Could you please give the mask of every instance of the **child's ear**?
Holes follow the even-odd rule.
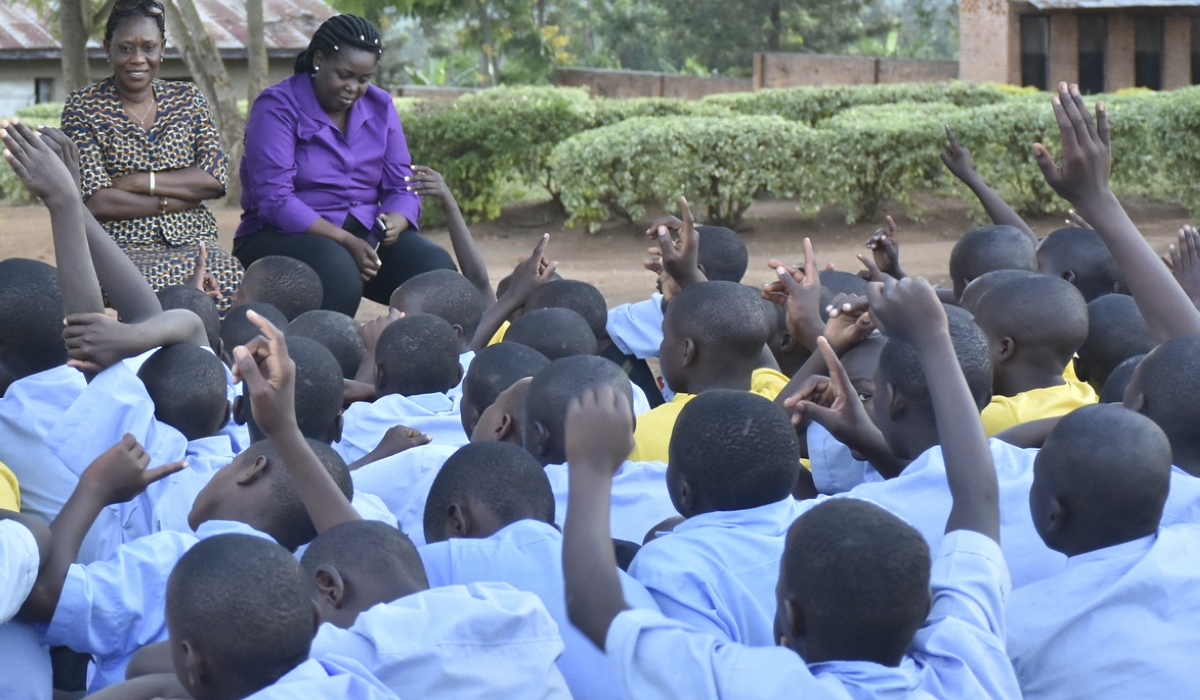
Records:
[[[319,596],[324,600],[334,609],[340,609],[345,602],[345,584],[339,572],[334,568],[323,564],[317,568],[314,574],[314,580]]]
[[[452,327],[460,341],[463,339],[464,331],[463,327],[459,324],[452,324],[451,328]]]
[[[227,366],[232,366],[232,357],[227,357],[225,353],[225,348],[223,339],[218,338],[217,342],[217,346],[213,348],[217,356],[226,362]]]
[[[1066,528],[1069,518],[1069,509],[1066,504],[1057,497],[1051,499],[1050,506],[1047,512],[1047,521],[1045,525],[1047,533],[1060,533]]]
[[[339,410],[334,419],[333,423],[330,427],[329,442],[333,443],[341,440],[344,427],[344,408]]]
[[[447,511],[446,532],[447,539],[462,538],[469,537],[472,526],[470,514],[468,509],[457,503],[451,503]]]
[[[1060,274],[1061,278],[1073,284],[1076,277],[1074,271],[1069,269],[1065,270]]]
[[[517,423],[514,417],[508,413],[503,413],[499,423],[494,430],[490,438],[493,441],[504,441],[510,438],[514,434]]]
[[[888,395],[891,397],[888,405],[888,414],[890,419],[894,422],[898,422],[903,416],[907,407],[907,403],[905,399],[894,385],[889,384],[888,389]]]
[[[691,515],[695,506],[695,490],[686,478],[680,477],[678,480],[679,487],[678,498],[678,510],[685,518]]]
[[[235,483],[240,486],[250,486],[267,474],[269,463],[268,458],[264,455],[260,455],[250,464],[240,470],[237,474]]]
[[[689,338],[685,338],[683,344],[683,351],[682,366],[687,367],[694,363],[696,356],[696,346],[693,340]]]
[[[526,449],[539,458],[544,455],[549,451],[551,439],[549,432],[545,425],[538,421],[535,421],[532,426],[535,434],[535,443],[532,445],[525,445]]]
[[[386,384],[386,373],[382,363],[376,363],[375,372],[375,385],[377,390],[382,389]]]
[[[998,358],[1001,363],[1009,360],[1015,355],[1017,348],[1016,342],[1010,337],[1002,337],[998,342]]]
[[[779,346],[781,352],[786,353],[790,353],[795,349],[796,341],[790,333],[783,333],[781,336]]]
[[[239,425],[246,425],[249,419],[250,405],[244,396],[240,395],[234,398],[233,407],[233,418],[235,423]]]
[[[208,683],[207,665],[203,656],[195,646],[186,640],[182,640],[180,645],[185,664],[184,664],[187,675],[187,688],[193,691],[206,688]]]
[[[793,600],[788,598],[784,600],[787,639],[790,643],[790,645],[794,650],[798,641],[803,639],[806,633],[806,624],[801,607]]]
[[[1123,398],[1122,405],[1128,409],[1144,415],[1145,409],[1145,400],[1144,393],[1140,391],[1132,394],[1127,392]]]

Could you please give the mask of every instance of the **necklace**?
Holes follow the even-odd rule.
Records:
[[[123,107],[126,112],[137,120],[139,124],[145,127],[146,121],[150,114],[157,106],[155,99],[152,99],[143,114],[139,115],[128,105],[122,102]]]

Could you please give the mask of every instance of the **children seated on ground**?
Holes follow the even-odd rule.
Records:
[[[399,696],[454,700],[503,697],[536,700],[563,700],[571,698],[556,662],[565,648],[557,627],[538,597],[500,582],[429,586],[422,561],[409,539],[395,528],[379,523],[361,521],[344,523],[323,532],[305,552],[301,564],[323,621],[312,644],[312,659],[339,661],[347,658],[357,662]]]
[[[577,355],[597,355],[598,344],[594,333],[586,320],[573,310],[562,308],[544,308],[528,312],[513,321],[505,335],[505,341],[522,344],[539,352],[551,360]]]
[[[1078,407],[1095,403],[1098,397],[1092,387],[1080,381],[1063,377],[1064,371],[1088,336],[1088,310],[1082,296],[1071,284],[1060,278],[1039,275],[1034,277],[1002,283],[982,296],[975,311],[975,321],[987,336],[992,355],[993,377],[993,394],[991,402],[981,413],[985,428],[990,436],[1017,424],[1064,414]]]
[[[555,495],[557,523],[561,524],[565,516],[568,485],[565,445],[565,424],[566,408],[570,401],[590,388],[606,385],[628,397],[631,393],[628,378],[614,363],[593,355],[578,355],[554,361],[534,376],[526,397],[523,445],[544,467]],[[665,481],[666,465],[662,462],[627,460],[615,474],[612,501],[612,538],[640,544],[653,527],[675,514]]]
[[[1123,361],[1113,369],[1099,395],[1098,403],[1108,403],[1123,404],[1125,393],[1139,364],[1147,356],[1144,354],[1131,357]]]
[[[519,447],[495,442],[465,446],[447,461],[431,488],[424,521],[428,544],[419,550],[432,586],[465,585],[496,580],[539,596],[562,632],[565,649],[557,664],[576,700],[588,700],[621,697],[615,677],[603,655],[567,619],[562,574],[562,535],[554,524],[554,496],[544,472],[535,459]],[[645,589],[625,573],[617,571],[626,597],[635,607],[657,608]]]
[[[375,448],[383,438],[387,430],[397,425],[404,425],[431,437],[434,443],[457,447],[466,443],[459,414],[459,399],[446,394],[461,381],[463,372],[459,359],[459,341],[452,327],[444,319],[428,314],[416,314],[391,321],[382,332],[374,349],[376,399],[372,402],[356,402],[346,410],[341,438],[334,447],[349,462],[357,461]]]
[[[253,303],[268,303],[277,308],[290,321],[307,311],[321,308],[323,295],[321,279],[309,265],[292,257],[271,255],[260,258],[247,267],[241,283],[235,295],[235,306]]]
[[[1074,361],[1075,373],[1079,380],[1086,382],[1098,393],[1103,389],[1111,373],[1117,366],[1128,358],[1150,352],[1156,344],[1148,326],[1132,297],[1121,294],[1106,294],[1088,303],[1088,331],[1086,339],[1079,349]]]
[[[762,366],[764,348],[772,333],[774,319],[768,316],[756,290],[736,283],[717,281],[689,286],[676,295],[667,309],[663,323],[663,339],[659,359],[661,372],[666,382],[676,393],[670,402],[639,416],[635,433],[636,447],[630,458],[636,461],[666,461],[672,428],[680,411],[687,402],[703,391],[720,388],[751,391],[773,400],[787,383],[787,378],[776,371]]]
[[[1200,336],[1181,336],[1164,342],[1148,354],[1136,367],[1124,395],[1124,406],[1138,412],[1152,420],[1165,434],[1170,442],[1173,462],[1175,466],[1194,476],[1200,476],[1200,431],[1195,430],[1200,416],[1200,404],[1196,401],[1200,387],[1200,374],[1197,370],[1200,347]]]
[[[216,304],[210,296],[194,286],[186,285],[172,285],[159,290],[156,295],[164,311],[176,309],[186,309],[197,315],[201,319],[208,341],[208,346],[221,357],[220,335],[221,319]]]
[[[462,383],[462,396],[460,404],[460,414],[463,430],[468,437],[472,436],[476,425],[484,410],[494,402],[499,394],[521,378],[532,377],[550,362],[544,355],[522,344],[507,342],[502,342],[484,348],[477,353]]]
[[[1099,235],[1093,230],[1081,228],[1065,228],[1054,231],[1041,240],[1036,251],[1039,273],[1062,278],[1073,284],[1088,302],[1109,294],[1120,292],[1123,287],[1120,271],[1113,257]]]
[[[814,485],[818,493],[830,495],[841,493],[868,481],[883,480],[869,462],[856,457],[849,447],[835,439],[824,426],[816,422],[809,422],[804,433],[807,444],[807,452]],[[850,384],[868,416],[872,414],[874,397],[879,390],[875,383],[880,354],[887,341],[882,335],[876,334],[863,340],[844,352],[839,358]]]
[[[532,377],[526,377],[516,382],[497,396],[495,401],[483,412],[472,434],[471,442],[507,442],[521,447],[523,443],[525,412],[525,405]]]
[[[1188,697],[1196,692],[1195,656],[1200,649],[1200,630],[1194,622],[1200,614],[1200,581],[1195,572],[1200,551],[1200,526],[1192,524],[1159,528],[1171,481],[1171,446],[1162,431],[1150,420],[1118,406],[1091,406],[1074,411],[1059,421],[1037,457],[1029,506],[1039,533],[1048,546],[1070,557],[1066,571],[1014,592],[1008,608],[1008,648],[1025,698],[1069,698]]]
[[[775,647],[752,648],[731,644],[655,613],[627,608],[612,570],[613,557],[604,540],[609,485],[632,434],[626,403],[606,386],[588,393],[570,408],[571,507],[564,534],[564,570],[570,619],[610,656],[627,697],[752,697],[797,696],[820,698],[871,697],[884,693],[938,697],[1020,697],[1016,679],[1003,648],[1004,604],[1009,588],[1005,564],[996,542],[1000,532],[995,479],[982,427],[971,408],[975,401],[959,371],[936,296],[926,283],[905,282],[872,294],[872,313],[897,336],[892,342],[919,342],[921,365],[930,376],[937,423],[948,436],[946,477],[954,504],[945,526],[948,532],[931,567],[928,548],[914,529],[876,506],[863,502],[839,501],[822,504],[799,518],[789,530],[777,588],[777,627],[788,650]]]
[[[354,379],[365,352],[365,347],[361,333],[361,328],[355,320],[341,313],[329,310],[318,309],[301,313],[288,326],[288,333],[293,336],[309,338],[318,342],[329,350],[337,361],[344,379]]]
[[[791,495],[800,469],[797,433],[782,410],[769,399],[744,391],[713,389],[696,396],[681,409],[672,433],[666,480],[675,508],[685,519],[671,531],[646,543],[634,558],[628,572],[648,589],[666,616],[725,640],[753,646],[772,646],[778,642],[773,631],[775,600],[774,588],[787,529],[801,512]]]
[[[1015,227],[1006,225],[994,225],[970,231],[956,242],[950,254],[949,269],[955,299],[960,299],[967,284],[976,278],[988,272],[1005,269],[1038,271],[1035,248],[1030,236]]]
[[[256,302],[237,306],[231,309],[221,321],[220,334],[222,349],[222,360],[230,367],[234,365],[232,351],[236,347],[248,344],[252,339],[259,336],[258,327],[248,319],[247,312],[252,311],[268,321],[283,333],[287,333],[289,324],[286,316],[273,305],[263,302]]]
[[[389,307],[407,315],[425,313],[440,317],[452,326],[457,336],[461,363],[465,371],[469,368],[474,356],[471,345],[486,307],[485,301],[476,285],[462,274],[451,270],[433,270],[414,276],[406,281],[392,293]],[[486,269],[483,280],[486,286]]]

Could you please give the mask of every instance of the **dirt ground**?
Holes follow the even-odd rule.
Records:
[[[611,221],[596,236],[566,228],[564,217],[548,204],[527,204],[507,208],[499,220],[471,227],[488,264],[494,285],[522,258],[529,255],[543,231],[551,234],[548,253],[564,276],[589,281],[603,292],[610,306],[643,299],[654,289],[654,276],[641,267],[648,242],[642,234],[648,222],[661,213],[652,211],[637,225]],[[861,266],[854,256],[865,250],[864,243],[879,223],[847,225],[837,211],[823,211],[815,217],[801,217],[791,201],[762,201],[752,206],[741,229],[750,252],[750,265],[744,282],[757,285],[774,277],[765,264],[770,257],[802,260],[802,237],[811,237],[821,266],[831,262],[840,270],[857,271]],[[918,199],[924,213],[921,221],[910,220],[899,207],[894,212],[900,228],[901,260],[906,272],[945,283],[948,254],[956,238],[975,226],[967,206],[957,199],[926,197]],[[29,257],[54,263],[48,213],[41,206],[0,206],[0,258]],[[1156,202],[1133,200],[1125,202],[1134,221],[1156,250],[1163,251],[1183,224],[1191,222],[1183,208]],[[223,246],[229,251],[240,213],[236,208],[215,207]],[[1031,226],[1042,236],[1063,225],[1063,216],[1032,219]],[[384,308],[365,300],[358,314],[360,321],[374,317]],[[449,237],[443,229],[425,232],[448,249]]]

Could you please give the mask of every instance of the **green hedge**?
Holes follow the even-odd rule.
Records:
[[[0,198],[9,203],[24,204],[32,203],[36,200],[24,187],[10,167],[4,162],[0,162]],[[59,127],[63,103],[43,103],[26,107],[18,110],[15,116],[34,125],[43,125]]]

